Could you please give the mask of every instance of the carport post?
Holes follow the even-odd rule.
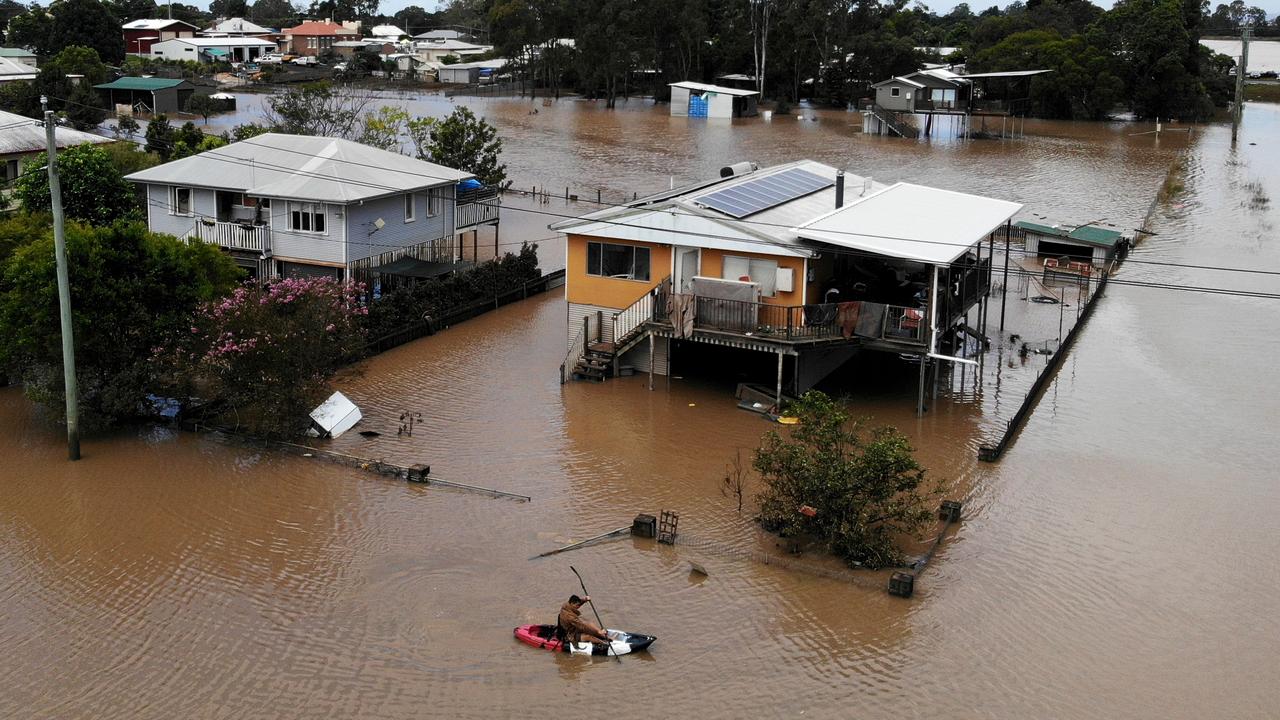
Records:
[[[1005,325],[1005,310],[1007,298],[1007,288],[1010,248],[1011,230],[1011,220],[1006,220],[1004,266],[1002,288],[1001,309],[999,330],[1003,332]]]

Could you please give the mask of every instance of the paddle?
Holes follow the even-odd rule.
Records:
[[[570,568],[578,579],[583,590],[584,596],[590,596],[580,575],[574,566],[570,566]],[[594,614],[601,629],[605,631],[607,636],[607,631],[593,603],[591,603]],[[621,664],[621,657],[612,651],[612,642],[606,643],[607,653],[612,655]]]

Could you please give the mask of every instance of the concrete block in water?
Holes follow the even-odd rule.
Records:
[[[900,597],[909,598],[913,594],[914,584],[914,575],[903,572],[894,572],[890,578],[888,584],[888,590],[889,594]]]
[[[962,502],[952,500],[942,501],[939,511],[939,518],[948,522],[957,522],[961,519],[962,507]]]
[[[430,466],[423,464],[416,464],[408,468],[407,476],[407,480],[411,482],[423,483],[427,483],[430,472]]]
[[[657,533],[657,520],[655,516],[644,514],[638,514],[634,519],[631,532],[634,537],[655,538]]]

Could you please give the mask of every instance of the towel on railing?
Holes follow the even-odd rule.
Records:
[[[861,303],[857,301],[837,303],[837,325],[839,326],[842,336],[847,339],[853,337],[858,324],[859,312]]]
[[[666,310],[669,321],[673,329],[673,336],[677,339],[686,339],[692,337],[694,328],[695,304],[695,295],[670,293],[667,298],[667,305]]]

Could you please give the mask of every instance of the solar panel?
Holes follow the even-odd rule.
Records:
[[[694,199],[696,203],[740,219],[834,185],[834,181],[800,168],[794,168],[744,182]]]

